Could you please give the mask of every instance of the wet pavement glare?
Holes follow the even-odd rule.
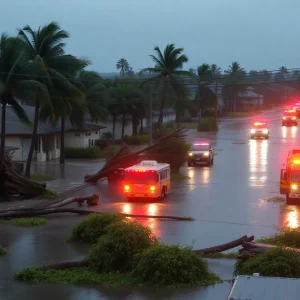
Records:
[[[273,234],[280,227],[288,227],[295,228],[299,226],[299,208],[295,206],[287,206],[282,201],[272,201],[271,197],[279,197],[279,176],[288,150],[296,147],[300,139],[300,129],[296,127],[281,127],[281,114],[275,111],[266,113],[260,118],[269,122],[270,140],[249,140],[252,119],[222,121],[218,134],[201,134],[191,131],[188,138],[194,141],[210,140],[216,152],[213,167],[183,167],[181,172],[190,178],[172,182],[172,189],[168,197],[159,203],[128,203],[121,193],[119,186],[109,185],[104,181],[69,194],[84,195],[96,192],[100,194],[101,204],[94,209],[101,211],[112,211],[136,214],[191,216],[196,221],[187,222],[146,219],[138,220],[143,224],[149,226],[164,243],[190,245],[197,249],[208,247],[228,242],[244,235],[253,235],[257,238]],[[172,290],[155,288],[135,289],[110,289],[97,286],[87,286],[32,284],[15,282],[12,278],[14,272],[28,266],[79,259],[83,258],[87,250],[86,246],[70,245],[65,242],[72,226],[81,217],[70,215],[63,216],[50,216],[48,226],[33,228],[16,228],[5,225],[0,226],[0,243],[8,248],[9,254],[0,258],[0,299],[6,300],[25,299],[80,299],[201,299],[206,300],[226,299],[232,284],[228,282],[205,288]],[[234,260],[224,260],[208,259],[209,267],[227,281],[232,279]],[[74,177],[74,186],[81,182],[85,173],[90,173],[96,166],[91,167],[87,165],[82,175],[74,169],[65,174],[59,174],[63,177],[69,174]],[[57,166],[49,164],[46,171],[58,175]],[[59,180],[51,185],[59,184]]]

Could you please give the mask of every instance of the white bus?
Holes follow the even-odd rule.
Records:
[[[125,169],[124,180],[124,194],[130,202],[133,198],[152,198],[160,200],[163,199],[170,190],[170,178],[171,174],[170,165],[165,163],[159,163],[156,161],[148,160],[144,160],[138,164]]]

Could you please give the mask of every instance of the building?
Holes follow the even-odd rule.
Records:
[[[250,87],[247,87],[246,91],[242,93],[238,93],[237,98],[236,105],[236,109],[237,111],[242,110],[253,109],[251,110],[259,109],[264,103],[264,96],[256,93],[254,92],[254,88]]]
[[[14,161],[25,161],[27,160],[31,143],[32,133],[32,125],[30,126],[21,122],[14,112],[11,106],[6,106],[6,126],[5,145],[7,153],[11,154]],[[60,158],[60,120],[56,125],[52,125],[43,123],[39,123],[37,132],[38,138],[34,152],[34,158],[38,161],[42,162]],[[65,132],[64,137],[65,147],[86,147],[94,145],[95,141],[100,138],[100,130],[106,128],[103,126],[86,123],[83,124],[82,129],[72,125],[70,121],[65,121]],[[35,108],[27,105],[22,105],[22,106],[30,120],[34,120],[34,116]],[[1,115],[0,117],[0,123],[1,121]]]
[[[91,120],[89,115],[88,114],[85,118],[85,122],[92,124],[99,125],[105,127],[105,128],[102,132],[103,134],[108,133],[113,133],[113,121],[111,116],[110,115],[106,121],[94,122]],[[174,109],[170,108],[166,108],[164,111],[163,123],[175,122],[176,118],[176,114]],[[130,136],[133,134],[133,130],[132,119],[131,115],[125,115],[124,137],[125,135]],[[117,118],[115,126],[115,138],[118,139],[122,138],[122,122],[123,116],[119,115]],[[144,127],[142,128],[147,128],[148,124],[148,118],[144,118],[144,119],[140,121],[140,125],[138,127],[138,131],[139,133],[142,126]],[[159,115],[159,111],[153,111],[152,114],[152,122],[154,123],[158,121]]]

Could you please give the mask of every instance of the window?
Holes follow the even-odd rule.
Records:
[[[91,133],[87,133],[84,135],[88,136],[91,136]]]
[[[81,135],[78,133],[76,133],[73,135],[79,137]]]

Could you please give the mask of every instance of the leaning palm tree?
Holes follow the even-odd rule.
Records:
[[[64,111],[66,107],[71,107],[66,98],[72,99],[73,103],[83,101],[83,95],[75,86],[71,84],[67,77],[63,73],[67,70],[76,68],[80,63],[76,57],[69,55],[65,55],[64,49],[65,45],[64,41],[69,37],[68,33],[60,28],[57,23],[52,22],[47,25],[40,28],[35,32],[29,25],[19,30],[19,37],[24,45],[24,55],[27,59],[28,63],[22,67],[37,80],[46,85],[49,91],[51,99],[51,103],[41,102],[45,99],[36,96],[35,103],[35,113],[32,140],[30,149],[26,165],[25,175],[30,177],[30,168],[34,150],[37,139],[37,131],[39,119],[40,108],[44,105],[49,109],[52,115],[51,119],[56,119],[57,108],[60,107],[59,111]]]
[[[125,77],[128,72],[131,71],[131,70],[130,66],[128,62],[125,58],[121,58],[120,61],[119,59],[116,65],[117,69],[120,70],[120,75],[121,77]]]
[[[180,84],[183,79],[191,76],[191,73],[188,71],[183,71],[182,69],[184,65],[188,60],[187,56],[182,53],[184,49],[182,48],[175,48],[175,44],[168,44],[162,53],[159,47],[157,45],[154,49],[157,55],[150,55],[156,66],[150,68],[146,68],[141,71],[141,73],[148,73],[154,76],[145,81],[151,83],[155,83],[161,91],[160,109],[158,122],[161,127],[163,120],[163,114],[167,98],[167,95],[173,91],[180,93],[180,90],[185,87],[181,84]]]
[[[0,40],[0,101],[2,109],[1,118],[1,138],[0,157],[0,161],[3,160],[5,151],[6,113],[6,106],[10,105],[19,119],[25,123],[30,124],[30,122],[23,108],[19,102],[18,99],[26,100],[29,91],[37,91],[42,97],[47,98],[48,94],[46,87],[39,82],[26,77],[21,68],[20,65],[23,59],[22,45],[18,39],[10,37],[6,34],[2,34]]]

